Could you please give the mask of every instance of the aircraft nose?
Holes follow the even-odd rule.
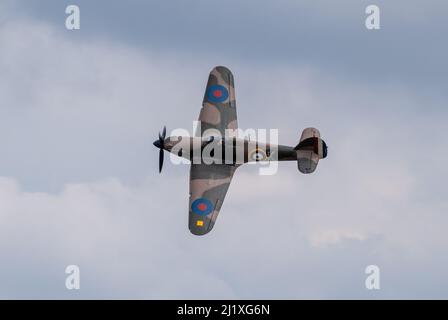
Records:
[[[162,148],[162,144],[160,140],[157,140],[153,142],[153,145],[156,147],[160,149]]]

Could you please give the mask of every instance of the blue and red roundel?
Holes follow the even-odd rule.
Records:
[[[211,213],[213,210],[213,206],[209,199],[203,198],[199,198],[195,200],[194,200],[191,206],[193,212],[200,215],[207,215]]]
[[[216,103],[221,103],[227,100],[229,93],[228,95],[228,91],[224,86],[218,85],[212,85],[208,87],[207,92],[207,97],[209,101]]]

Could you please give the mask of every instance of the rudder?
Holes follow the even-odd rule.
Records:
[[[327,146],[324,140],[321,139],[319,130],[312,128],[305,128],[302,133],[299,144],[294,148],[296,150],[297,154],[298,167],[299,171],[305,174],[313,173],[318,165],[319,159],[327,158]]]

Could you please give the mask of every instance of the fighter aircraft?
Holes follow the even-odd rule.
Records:
[[[233,75],[230,70],[222,66],[217,66],[210,73],[208,80],[198,123],[198,129],[194,137],[176,136],[166,137],[166,126],[159,135],[159,139],[153,143],[159,150],[159,173],[162,169],[164,156],[164,150],[191,161],[190,176],[189,219],[189,229],[193,235],[204,235],[210,232],[214,226],[235,171],[241,165],[248,162],[271,161],[297,161],[299,171],[305,174],[314,172],[320,159],[327,157],[327,145],[320,137],[319,131],[314,128],[307,128],[303,130],[299,143],[295,147],[257,142],[232,134],[238,128]]]

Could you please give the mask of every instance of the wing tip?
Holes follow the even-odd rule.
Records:
[[[202,226],[196,225],[197,221],[196,222],[192,221],[190,221],[189,225],[189,229],[192,234],[198,236],[203,236],[207,234],[213,229],[214,225],[214,224],[211,220],[208,225],[209,226],[204,225]]]
[[[229,74],[233,76],[233,75],[231,71],[228,67],[220,65],[216,66],[212,69],[212,71],[216,70],[220,72],[224,72]]]
[[[191,228],[189,229],[191,233],[192,234],[196,236],[203,236],[208,234],[212,229],[212,228],[207,229]]]

